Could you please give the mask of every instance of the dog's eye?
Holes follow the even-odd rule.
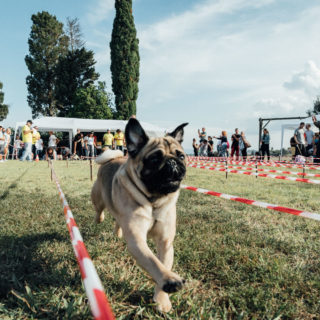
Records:
[[[180,160],[184,160],[185,158],[186,157],[182,154],[180,154],[179,157]]]

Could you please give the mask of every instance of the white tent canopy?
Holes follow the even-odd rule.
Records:
[[[283,147],[284,135],[285,130],[291,130],[292,132],[292,137],[294,134],[294,130],[298,128],[300,123],[300,122],[304,122],[306,124],[311,124],[311,130],[313,130],[315,132],[319,130],[318,128],[313,125],[313,122],[311,117],[306,119],[305,119],[297,123],[293,124],[283,124],[281,127],[281,158],[282,156],[282,151]]]
[[[33,120],[33,126],[38,126],[38,131],[48,131],[69,132],[69,137],[70,149],[72,145],[72,139],[75,135],[78,128],[83,132],[87,132],[91,131],[98,132],[104,132],[108,129],[115,132],[118,128],[124,132],[127,121],[117,120],[84,119],[74,118],[50,117],[44,117],[37,119]],[[166,130],[166,129],[158,127],[149,123],[144,122],[140,122],[142,126],[146,132],[148,136],[152,137],[163,136]],[[26,123],[27,122],[17,122],[16,125],[15,132],[19,132]]]

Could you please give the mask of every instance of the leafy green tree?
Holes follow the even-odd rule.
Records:
[[[51,15],[47,12],[43,11],[36,14],[32,15],[31,19],[33,23],[28,41],[29,47],[29,54],[24,58],[30,74],[26,79],[28,90],[28,95],[27,99],[32,111],[32,115],[35,117],[41,114],[47,116],[53,116],[57,114],[58,108],[55,95],[56,77],[56,66],[59,58],[66,55],[68,50],[68,38],[64,33],[63,28],[63,24],[56,19],[56,17]]]
[[[320,96],[317,96],[316,100],[314,100],[313,105],[313,109],[308,110],[307,113],[309,116],[314,115],[320,114]]]
[[[84,48],[72,50],[67,55],[60,57],[56,69],[56,78],[55,97],[57,102],[57,106],[59,110],[58,116],[67,116],[71,111],[75,104],[76,93],[79,89],[83,89],[88,87],[94,83],[94,81],[98,79],[99,75],[95,70],[95,63],[93,51],[88,51]]]
[[[69,110],[68,117],[80,118],[93,119],[112,119],[113,117],[112,104],[110,94],[107,93],[106,88],[105,82],[101,82],[99,81],[97,86],[91,84],[86,88],[82,88],[77,90],[76,95],[74,101],[74,107]]]
[[[0,121],[3,121],[7,117],[9,110],[9,109],[8,105],[4,104],[4,94],[2,90],[3,86],[3,85],[0,81]]]
[[[116,117],[119,119],[128,119],[132,114],[136,114],[136,101],[138,96],[139,64],[140,59],[139,54],[139,42],[136,36],[136,31],[134,23],[134,19],[132,13],[132,0],[116,0],[115,3],[116,14],[113,25],[112,38],[110,43],[111,55],[112,90],[115,96],[115,105],[117,110]]]

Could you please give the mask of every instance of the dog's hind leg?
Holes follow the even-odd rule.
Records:
[[[96,212],[95,221],[97,223],[101,223],[104,219],[104,214],[103,209],[104,211],[105,206],[102,199],[101,200],[101,195],[96,184],[97,183],[95,183],[92,189],[91,196],[92,202],[94,206]]]
[[[116,222],[115,224],[114,233],[118,238],[122,238],[123,235],[122,230],[118,223]]]

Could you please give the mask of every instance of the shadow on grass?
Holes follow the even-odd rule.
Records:
[[[10,184],[12,185],[9,185],[5,191],[0,195],[0,200],[5,200],[8,196],[10,192],[11,189],[15,189],[17,186],[17,182],[19,182],[22,177],[26,174],[29,169],[29,168],[25,170],[15,181]]]
[[[61,241],[66,241],[57,233],[40,233],[20,237],[14,236],[6,236],[0,237],[0,245],[1,249],[0,254],[0,258],[1,262],[0,267],[0,299],[4,298],[9,294],[11,290],[24,290],[25,283],[28,283],[32,287],[37,288],[42,285],[49,285],[57,286],[65,284],[66,279],[60,275],[54,274],[52,267],[54,267],[54,261],[44,261],[44,257],[36,251],[39,245],[44,242]]]

